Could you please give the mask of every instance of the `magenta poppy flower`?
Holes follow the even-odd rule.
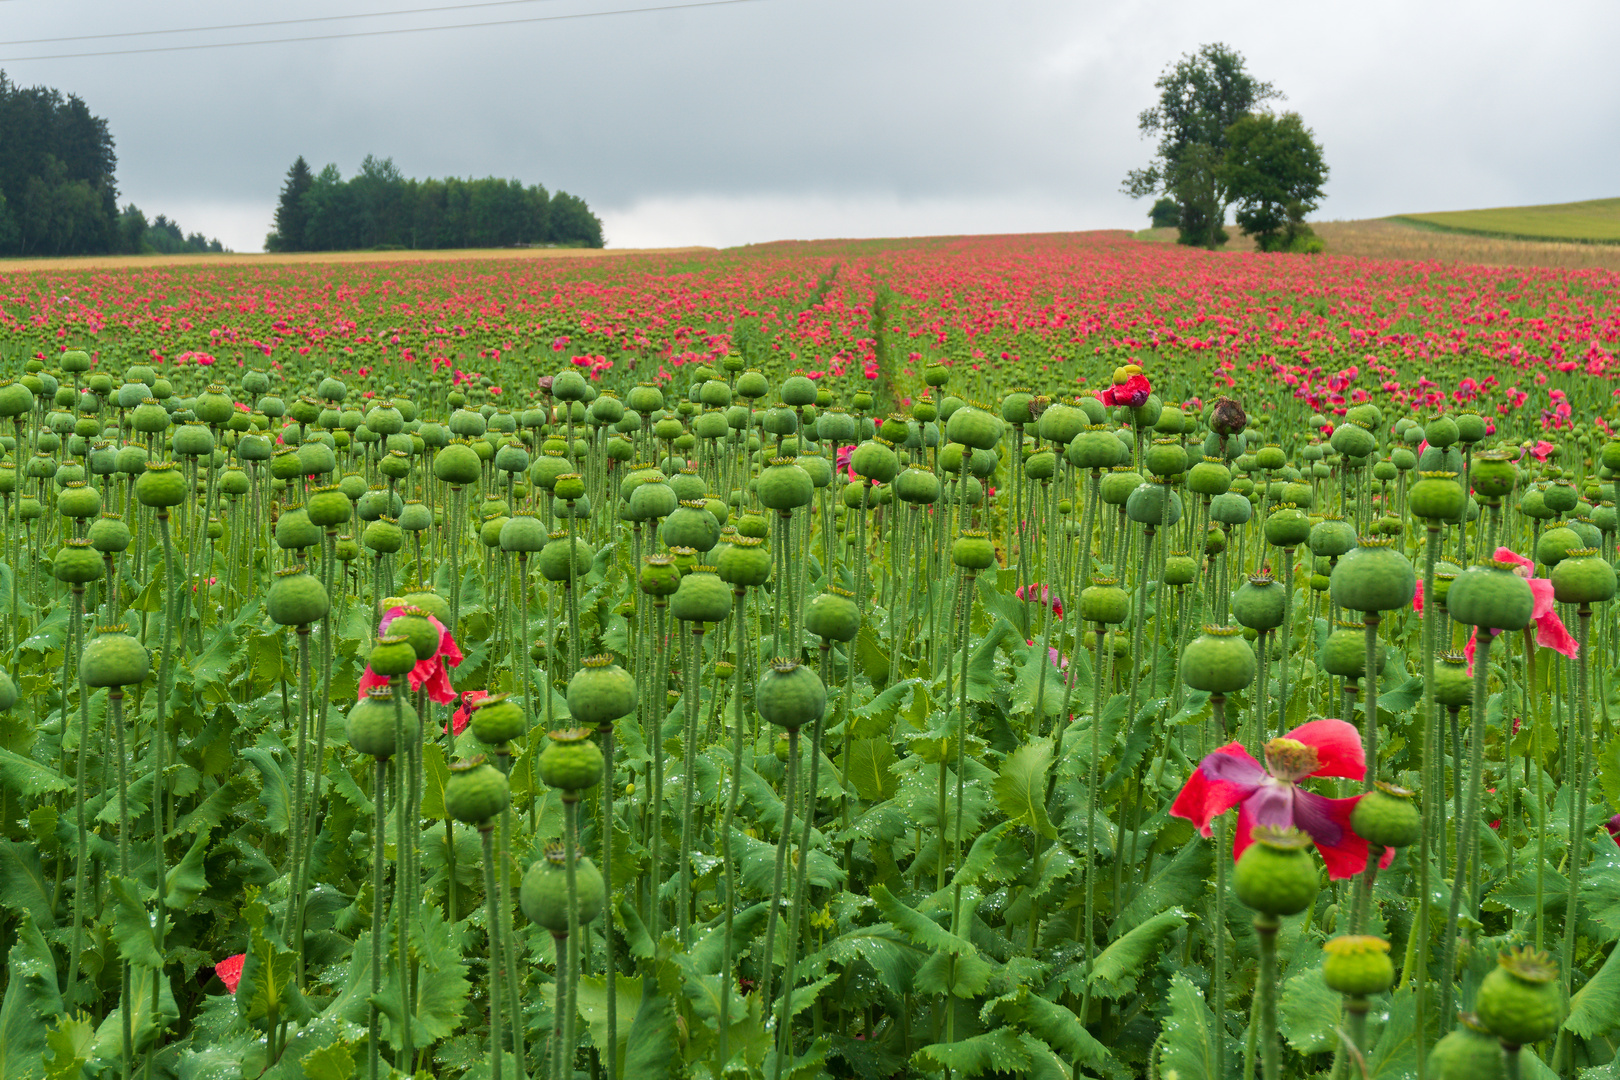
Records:
[[[235,994],[240,981],[245,960],[245,954],[238,954],[224,959],[214,967],[215,973],[225,985],[229,993]]]
[[[1333,800],[1297,786],[1300,780],[1319,776],[1361,779],[1366,773],[1361,737],[1353,725],[1337,719],[1313,720],[1266,744],[1264,767],[1236,742],[1218,748],[1198,765],[1171,807],[1171,814],[1190,820],[1208,838],[1212,819],[1236,805],[1240,809],[1232,850],[1234,860],[1252,843],[1252,830],[1259,825],[1302,829],[1313,838],[1333,879],[1353,877],[1367,866],[1368,843],[1351,829],[1350,816],[1361,796]],[[1381,865],[1388,866],[1394,854],[1387,850]]]
[[[1015,591],[1016,599],[1034,602],[1037,598],[1037,589],[1039,599],[1049,605],[1056,616],[1061,618],[1063,614],[1063,607],[1060,600],[1051,591],[1048,587],[1037,582],[1030,585],[1027,589],[1020,585]]]
[[[488,691],[478,690],[469,690],[460,694],[461,704],[454,712],[450,722],[446,726],[447,733],[459,736],[468,726],[473,709],[491,695]]]
[[[1144,375],[1137,374],[1131,376],[1122,384],[1106,388],[1098,395],[1105,405],[1112,406],[1139,407],[1145,404],[1151,393],[1151,384]]]
[[[435,703],[448,704],[456,700],[456,694],[449,680],[447,667],[458,666],[464,658],[450,632],[436,619],[429,615],[429,620],[440,632],[440,645],[436,655],[425,660],[419,660],[409,674],[410,689],[415,690],[426,687],[429,699]],[[389,684],[388,679],[373,672],[368,665],[358,683],[359,697],[363,698],[368,689]],[[385,634],[395,618],[404,613],[404,607],[393,607],[385,613],[379,625],[379,634]]]

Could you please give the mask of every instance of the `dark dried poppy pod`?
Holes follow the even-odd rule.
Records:
[[[987,533],[981,530],[965,530],[952,543],[952,558],[954,565],[972,572],[983,571],[996,565],[995,551]]]
[[[758,681],[755,697],[756,707],[762,718],[779,727],[794,729],[813,723],[824,715],[827,695],[822,681],[812,669],[791,658],[774,659]]]
[[[703,502],[689,501],[682,504],[662,522],[659,528],[659,537],[666,546],[677,546],[690,547],[700,552],[707,552],[713,549],[720,539],[720,522],[707,509]]]
[[[1428,1074],[1438,1080],[1504,1080],[1506,1074],[1500,1041],[1486,1029],[1474,1013],[1462,1013],[1459,1026],[1437,1041],[1428,1058]]]
[[[1616,592],[1616,573],[1606,560],[1602,559],[1593,548],[1571,549],[1550,573],[1556,600],[1560,603],[1586,605],[1611,600]]]
[[[482,472],[482,463],[472,446],[461,440],[457,440],[437,451],[433,459],[433,474],[440,481],[459,487],[477,482]]]
[[[1246,413],[1240,403],[1230,398],[1223,396],[1216,402],[1211,411],[1209,423],[1211,428],[1219,435],[1229,436],[1241,433],[1247,427],[1248,419]]]
[[[166,508],[178,505],[186,499],[188,486],[183,472],[171,462],[148,462],[135,483],[135,495],[141,505],[156,508]]]
[[[150,672],[150,655],[144,646],[127,634],[122,626],[101,627],[97,635],[85,647],[80,659],[80,674],[86,685],[93,688],[130,686],[142,683]],[[1,710],[10,706],[0,706]]]
[[[405,675],[413,669],[418,659],[410,640],[404,634],[391,632],[394,624],[390,624],[390,634],[378,639],[368,654],[367,665],[373,673],[388,678]]]
[[[1253,649],[1243,637],[1241,628],[1206,625],[1202,634],[1186,645],[1181,658],[1180,671],[1185,684],[1193,689],[1223,694],[1235,692],[1248,686],[1254,679],[1257,663]]]
[[[446,812],[454,820],[481,827],[501,812],[510,802],[510,789],[506,776],[488,763],[482,754],[451,764],[443,795]]]
[[[1425,471],[1420,473],[1420,478],[1408,492],[1408,505],[1413,513],[1432,522],[1457,521],[1466,510],[1467,500],[1467,491],[1459,481],[1457,473],[1446,471]]]
[[[677,619],[694,623],[718,623],[730,615],[732,604],[732,590],[711,568],[701,567],[683,577],[670,603],[670,611]]]
[[[347,735],[350,745],[359,753],[379,759],[391,758],[397,751],[395,716],[395,696],[390,686],[369,688],[365,697],[352,706],[347,717]],[[399,702],[401,718],[406,732],[417,731],[417,714],[408,700],[401,698]]]
[[[1381,993],[1389,988],[1394,978],[1394,967],[1389,955],[1390,943],[1382,938],[1365,935],[1343,935],[1331,939],[1323,944],[1325,956],[1323,967],[1324,980],[1330,989],[1347,996],[1365,997]]]
[[[103,561],[100,553],[95,550],[87,539],[70,538],[56,553],[52,561],[51,572],[57,580],[73,585],[82,585],[99,579],[103,573]]]
[[[1460,708],[1470,705],[1472,700],[1472,685],[1465,657],[1459,653],[1447,653],[1440,657],[1440,662],[1435,671],[1435,701],[1448,708]]]
[[[474,706],[469,725],[475,737],[487,745],[498,747],[523,735],[527,731],[522,707],[507,694],[501,693],[484,698]]]
[[[1079,600],[1080,619],[1101,624],[1120,624],[1128,617],[1130,605],[1129,596],[1112,577],[1098,577],[1093,579],[1093,584],[1082,590]]]
[[[95,549],[102,554],[112,554],[124,552],[133,540],[128,526],[118,514],[105,513],[96,519],[87,530],[87,538]]]
[[[1240,902],[1260,913],[1275,916],[1290,916],[1304,911],[1314,899],[1319,889],[1319,870],[1308,850],[1313,843],[1309,835],[1298,829],[1257,826],[1252,831],[1253,841],[1237,861],[1233,876],[1234,892]]]
[[[1341,556],[1330,576],[1331,595],[1342,607],[1369,613],[1401,609],[1410,604],[1415,594],[1416,576],[1410,560],[1393,546],[1394,541],[1386,537],[1363,537],[1357,546]]]
[[[1446,601],[1449,616],[1459,623],[1503,631],[1519,631],[1529,624],[1534,612],[1534,595],[1527,581],[1514,572],[1515,563],[1488,560],[1467,569],[1451,585]]]
[[[568,792],[585,790],[601,783],[604,767],[604,757],[599,747],[590,737],[591,729],[585,726],[550,732],[547,744],[539,755],[538,766],[541,780],[549,786]]]
[[[1520,947],[1499,956],[1498,965],[1480,983],[1475,1006],[1480,1022],[1505,1045],[1516,1047],[1535,1043],[1549,1037],[1558,1030],[1569,1009],[1558,976],[1558,965],[1545,951]]]
[[[643,593],[656,597],[667,597],[673,595],[679,587],[682,577],[671,556],[666,554],[644,556],[643,565],[638,577],[638,584]]]
[[[320,580],[308,573],[304,566],[299,565],[277,572],[268,593],[267,604],[268,614],[273,621],[284,626],[306,626],[324,617],[330,609],[330,599]]]
[[[1286,604],[1286,590],[1268,574],[1250,576],[1246,583],[1237,590],[1232,599],[1232,615],[1244,627],[1258,631],[1270,631],[1282,626]]]
[[[1421,817],[1412,791],[1392,784],[1377,782],[1372,790],[1361,796],[1351,815],[1351,824],[1354,831],[1369,842],[1387,848],[1406,847],[1417,841],[1422,831]]]
[[[520,891],[520,906],[529,920],[556,935],[566,935],[569,928],[569,912],[565,850],[559,845],[550,845],[525,874]],[[602,913],[606,899],[602,874],[588,857],[577,855],[574,861],[576,923],[583,926],[593,921]]]
[[[605,654],[586,658],[581,669],[572,676],[567,688],[567,701],[571,716],[580,724],[600,726],[628,715],[636,708],[637,688],[633,676],[612,661],[612,657]]]
[[[558,530],[550,534],[550,540],[541,550],[537,559],[538,566],[543,577],[552,582],[563,582],[569,580],[572,565],[572,576],[577,579],[585,577],[590,572],[595,552],[591,545],[577,535],[572,542],[573,560],[569,562],[570,541],[566,530]]]
[[[854,639],[861,625],[861,616],[851,593],[836,586],[829,586],[826,590],[815,597],[807,606],[805,614],[805,626],[813,634],[830,641],[848,642]]]
[[[1360,623],[1341,621],[1325,640],[1318,654],[1318,661],[1324,671],[1339,678],[1358,679],[1365,677],[1365,627]],[[1381,671],[1387,651],[1381,641],[1375,647],[1375,662]]]
[[[1507,455],[1499,451],[1487,451],[1473,455],[1469,476],[1469,480],[1475,495],[1482,499],[1494,501],[1510,493],[1513,489],[1517,480],[1517,468]]]

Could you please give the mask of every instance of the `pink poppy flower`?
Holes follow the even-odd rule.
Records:
[[[1105,405],[1114,406],[1141,407],[1146,402],[1151,393],[1151,384],[1144,375],[1137,374],[1129,377],[1125,383],[1107,388],[1098,395]]]
[[[215,973],[225,985],[229,993],[235,994],[240,981],[245,960],[245,953],[235,955],[227,958],[218,963],[214,968]]]
[[[448,733],[458,736],[468,727],[473,709],[491,695],[488,691],[478,690],[464,691],[460,696],[462,704],[454,711],[451,721],[445,726]]]
[[[436,655],[425,660],[419,660],[409,674],[410,689],[417,690],[425,686],[430,700],[440,704],[448,704],[456,700],[456,693],[451,685],[446,668],[458,666],[464,658],[450,632],[436,619],[429,615],[429,620],[440,632],[440,645]],[[359,696],[363,697],[368,689],[389,684],[388,679],[373,672],[368,666],[360,678],[358,688]],[[384,634],[395,619],[404,612],[404,607],[394,607],[385,613],[379,625],[379,633]]]
[[[1535,446],[1531,448],[1530,453],[1537,458],[1537,460],[1544,461],[1556,448],[1553,444],[1545,440],[1539,440]]]
[[[1495,560],[1515,564],[1514,572],[1528,581],[1534,596],[1533,617],[1535,621],[1537,644],[1573,658],[1578,654],[1578,643],[1572,638],[1555,609],[1555,599],[1551,579],[1530,577],[1534,562],[1504,547],[1498,547],[1494,554]],[[1477,638],[1477,630],[1470,638],[1464,650],[1471,673]]]
[[[1062,656],[1058,648],[1052,647],[1048,647],[1049,660],[1053,666],[1061,670],[1066,670],[1068,662],[1066,657]],[[1035,644],[1034,639],[1026,639],[1026,644],[1032,646]]]
[[[1050,606],[1055,615],[1061,619],[1063,612],[1063,607],[1060,600],[1051,591],[1047,586],[1036,582],[1029,585],[1027,600],[1033,603],[1036,599],[1036,591],[1039,590],[1039,599]],[[1020,586],[1015,591],[1015,596],[1020,600],[1026,600],[1026,587]]]
[[[1312,836],[1333,879],[1353,877],[1367,866],[1368,842],[1353,831],[1349,818],[1361,796],[1334,800],[1298,787],[1298,782],[1309,777],[1328,776],[1360,780],[1366,773],[1361,736],[1352,725],[1334,718],[1308,722],[1266,744],[1264,767],[1236,742],[1218,748],[1198,765],[1171,807],[1171,814],[1193,821],[1205,838],[1210,835],[1210,822],[1233,806],[1240,808],[1233,846],[1234,860],[1251,844],[1255,826],[1297,827]],[[1381,865],[1387,867],[1394,854],[1387,850]]]

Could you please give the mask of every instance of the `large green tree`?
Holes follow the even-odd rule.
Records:
[[[308,223],[308,211],[304,204],[304,196],[314,185],[314,177],[301,154],[289,169],[281,193],[274,219],[274,230],[265,240],[269,252],[305,250],[305,233]]]
[[[1267,113],[1251,114],[1232,125],[1227,131],[1228,146],[1220,173],[1237,210],[1235,216],[1240,227],[1265,251],[1288,250],[1296,240],[1311,235],[1304,216],[1317,209],[1329,171],[1320,146],[1297,113],[1290,112],[1277,116]]]
[[[1154,84],[1159,91],[1159,103],[1138,115],[1141,135],[1159,137],[1155,155],[1146,167],[1129,172],[1123,190],[1134,197],[1164,194],[1174,199],[1179,207],[1180,243],[1214,248],[1227,238],[1222,226],[1229,199],[1228,187],[1220,175],[1230,127],[1267,101],[1283,97],[1279,90],[1247,73],[1244,56],[1226,45],[1214,42],[1184,56],[1164,72]]]

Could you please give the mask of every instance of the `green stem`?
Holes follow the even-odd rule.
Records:
[[[502,1046],[501,1019],[503,1008],[501,997],[501,982],[500,913],[497,904],[495,861],[491,823],[486,821],[480,828],[483,854],[490,981],[490,1056],[492,1080],[502,1080]]]
[[[1476,847],[1483,761],[1484,721],[1487,702],[1489,652],[1494,636],[1489,628],[1482,627],[1476,646],[1473,701],[1470,707],[1469,779],[1467,800],[1456,845],[1456,866],[1445,931],[1441,974],[1442,992],[1441,1017],[1450,1016],[1454,999],[1458,925],[1464,887],[1471,855]],[[1478,909],[1470,899],[1470,916],[1476,915]]]
[[[374,829],[372,918],[371,925],[371,990],[372,1002],[369,1009],[368,1075],[371,1080],[378,1080],[380,1060],[380,1012],[374,1001],[381,991],[382,968],[383,896],[386,830],[385,825],[385,789],[387,770],[387,758],[377,756],[374,767]]]
[[[1254,918],[1254,927],[1258,937],[1260,967],[1257,990],[1259,997],[1259,1019],[1263,1080],[1280,1080],[1280,1048],[1277,1038],[1276,1005],[1277,977],[1276,938],[1280,923],[1275,915],[1259,914]]]
[[[734,708],[731,782],[721,834],[722,858],[726,880],[725,931],[722,948],[721,983],[718,1029],[719,1064],[722,1074],[729,1059],[730,1000],[733,981],[732,972],[734,915],[737,905],[736,870],[732,850],[732,831],[740,794],[740,782],[745,734],[743,705],[744,651],[746,644],[746,590],[739,585],[735,590]]]
[[[799,736],[798,727],[787,728],[789,751],[783,801],[783,820],[777,848],[771,901],[767,916],[766,946],[761,962],[760,982],[762,1003],[769,1004],[773,999],[769,988],[774,972],[775,939],[784,881],[784,871],[791,840],[792,811],[796,795]]]
[[[1569,889],[1566,904],[1561,966],[1566,1000],[1570,992],[1573,974],[1573,953],[1575,929],[1578,919],[1578,900],[1584,850],[1586,846],[1586,817],[1588,797],[1592,733],[1588,675],[1591,608],[1583,603],[1578,610],[1577,698],[1579,714],[1579,737],[1576,741],[1576,760],[1571,764],[1575,771],[1575,789],[1569,863]]]
[[[565,817],[565,865],[568,900],[568,947],[566,955],[565,985],[567,990],[563,1029],[562,1060],[567,1074],[571,1076],[575,1045],[575,1003],[578,942],[580,929],[575,861],[577,856],[577,792],[565,791],[563,800]]]

